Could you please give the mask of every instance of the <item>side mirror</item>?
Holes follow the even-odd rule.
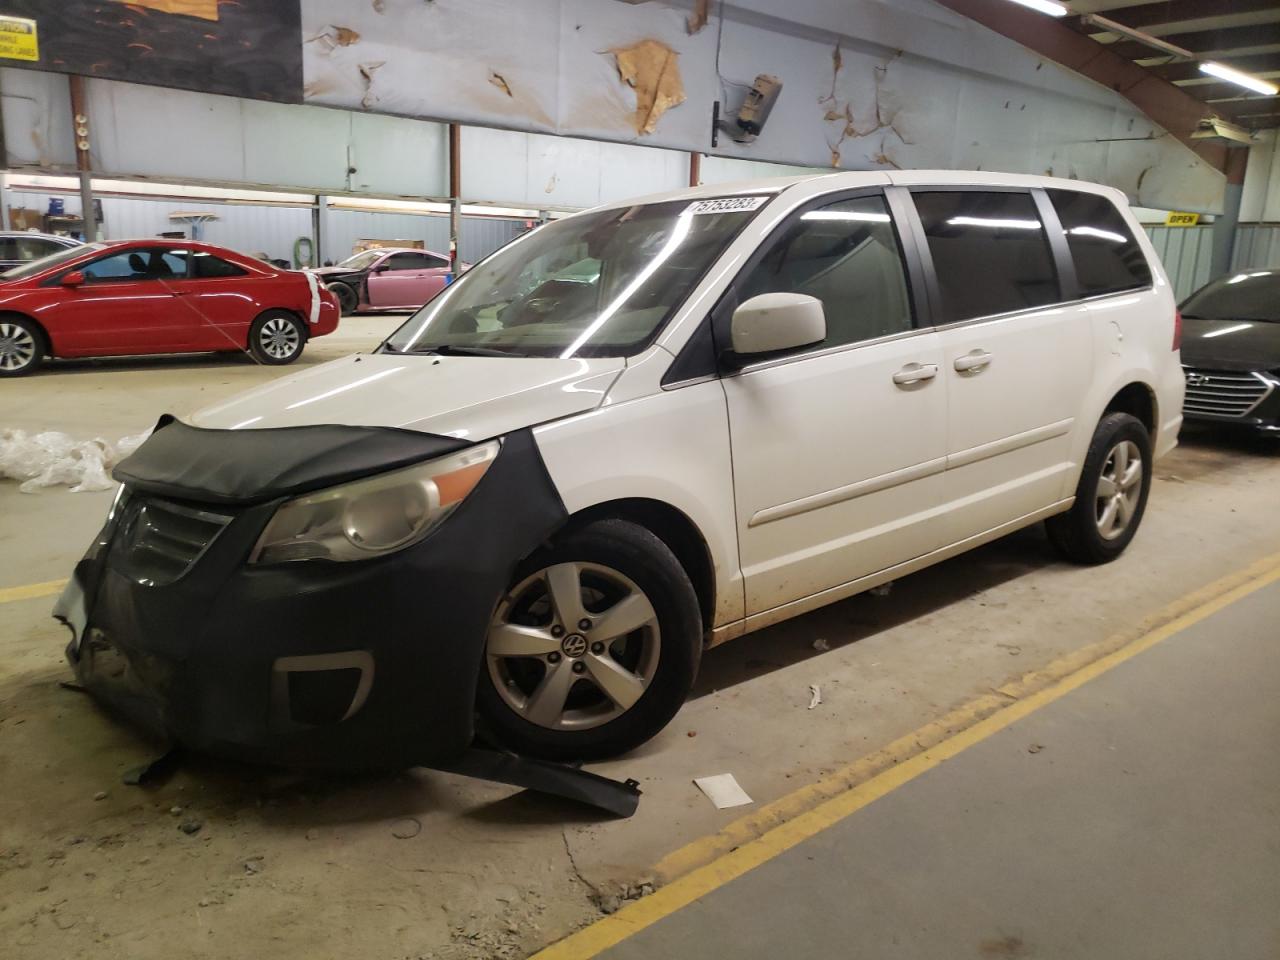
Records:
[[[753,297],[737,307],[731,319],[731,344],[734,355],[743,356],[771,353],[820,343],[826,336],[826,326],[823,306],[820,300],[811,296],[793,293],[768,293]]]
[[[382,273],[391,270],[390,265],[384,262],[375,267],[372,272],[375,273]]]
[[[85,283],[85,275],[79,270],[69,272],[63,275],[59,283],[65,287],[76,287]]]

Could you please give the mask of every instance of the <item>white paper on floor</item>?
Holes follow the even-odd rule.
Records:
[[[49,431],[28,435],[24,430],[0,428],[0,478],[21,481],[19,489],[24,493],[31,493],[41,488],[59,485],[70,486],[72,492],[104,490],[111,488],[110,470],[119,462],[136,450],[149,434],[145,433],[125,437],[114,443],[101,438],[78,440],[65,433]]]
[[[810,697],[810,701],[807,709],[812,710],[822,703],[822,699],[819,685],[809,684]]]
[[[728,773],[706,777],[695,778],[693,782],[711,801],[718,810],[754,803],[749,796],[738,783],[733,775]]]

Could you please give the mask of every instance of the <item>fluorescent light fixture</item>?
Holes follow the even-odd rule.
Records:
[[[1056,17],[1062,17],[1066,15],[1070,12],[1066,6],[1053,0],[1012,0],[1016,3],[1034,10],[1041,13]]]
[[[1038,220],[1005,219],[962,216],[951,217],[946,221],[949,225],[962,226],[970,226],[1000,229],[1005,228],[1016,229],[1039,230],[1042,226]]]
[[[1280,92],[1280,87],[1273,83],[1215,62],[1201,62],[1200,67],[1201,72],[1238,85],[1263,95],[1273,96]]]
[[[846,211],[838,211],[818,210],[808,212],[802,215],[803,220],[875,222],[887,223],[891,220],[889,214]]]
[[[1208,332],[1202,335],[1207,339],[1244,331],[1252,328],[1253,324],[1249,323],[1241,323]]]

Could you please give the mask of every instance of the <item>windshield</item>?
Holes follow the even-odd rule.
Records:
[[[387,349],[400,352],[451,352],[489,355],[618,357],[631,355],[648,344],[726,246],[769,197],[752,196],[698,201],[683,200],[626,207],[579,215],[542,226],[512,242],[465,274],[388,338]]]
[[[364,269],[373,264],[385,251],[378,249],[371,249],[353,255],[337,264],[340,267],[355,269]]]
[[[1184,317],[1214,320],[1234,320],[1280,322],[1280,273],[1267,270],[1243,271],[1214,281],[1190,296],[1181,308]]]
[[[88,253],[104,249],[106,245],[99,243],[79,245],[61,250],[30,262],[11,269],[0,274],[0,281],[8,281],[25,279],[36,275],[43,271],[80,257]]]

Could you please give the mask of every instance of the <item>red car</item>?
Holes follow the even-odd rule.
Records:
[[[312,271],[337,296],[344,315],[371,311],[417,309],[430,300],[444,288],[450,269],[449,257],[426,250],[407,248],[373,248],[353,255],[335,266],[318,268]],[[460,263],[460,273],[471,265]]]
[[[32,373],[48,357],[59,358],[228,351],[248,351],[257,362],[270,365],[287,364],[299,358],[308,339],[335,331],[340,315],[337,298],[304,272],[281,270],[269,264],[218,246],[190,241],[140,240],[94,243],[65,250],[0,274],[0,378]]]

